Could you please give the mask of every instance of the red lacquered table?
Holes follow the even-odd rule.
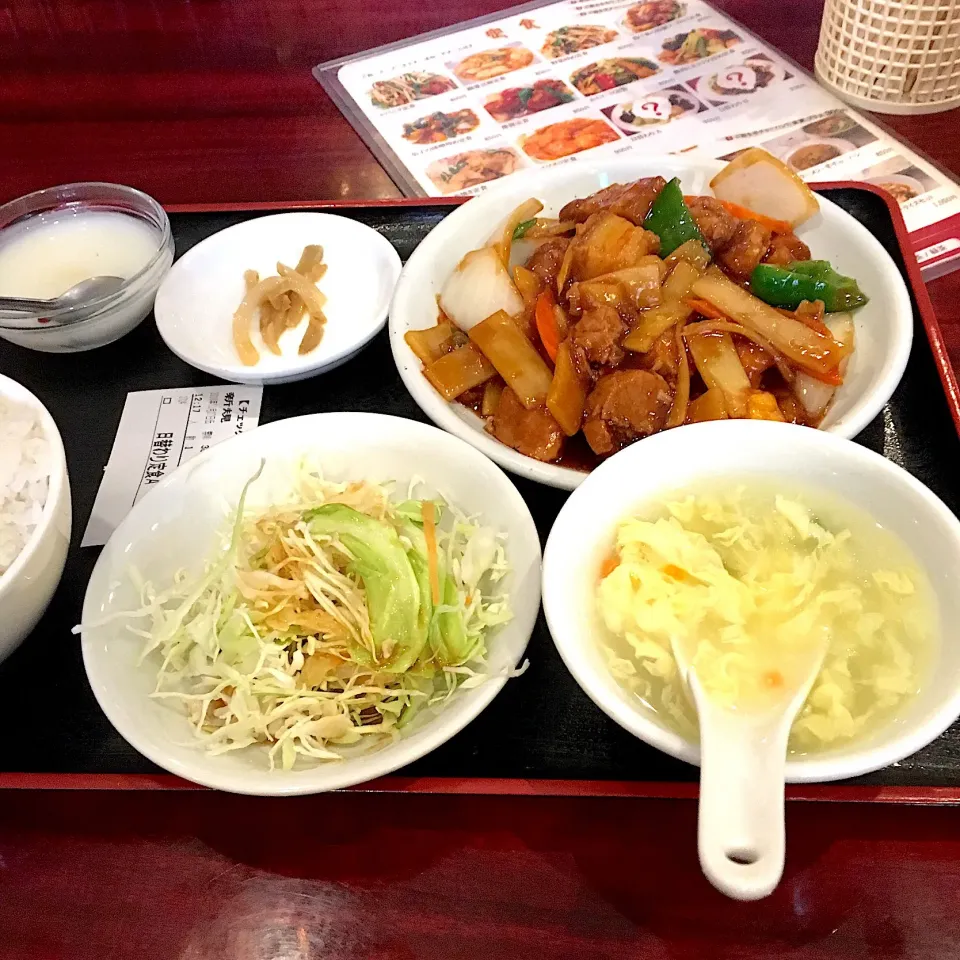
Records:
[[[947,803],[957,791],[874,791],[873,802],[856,804],[796,799],[788,805],[788,866],[784,881],[773,897],[756,905],[731,904],[710,888],[696,867],[694,791],[686,799],[453,795],[359,792],[283,801],[254,800],[190,790],[0,791],[0,960],[151,957],[155,960],[358,958],[735,958],[957,957],[960,953],[960,812]],[[70,179],[113,179],[141,187],[166,203],[395,198],[399,193],[309,74],[315,63],[512,6],[511,0],[457,0],[435,5],[402,0],[17,0],[0,8],[0,200]],[[722,0],[716,4],[809,68],[812,63],[821,11],[814,1]],[[887,120],[896,131],[956,174],[960,167],[960,117],[955,113]],[[932,282],[929,290],[955,364],[960,361],[960,273]],[[7,736],[29,736],[29,713]]]

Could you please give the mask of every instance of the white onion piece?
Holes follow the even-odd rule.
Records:
[[[735,203],[759,214],[785,221],[796,227],[817,213],[819,206],[816,196],[796,173],[780,160],[760,148],[749,148],[731,161],[709,183],[717,199]]]
[[[445,283],[440,295],[440,306],[453,323],[465,332],[499,310],[503,310],[511,316],[518,316],[524,308],[524,301],[514,284],[495,247],[488,247],[468,253]]]
[[[800,372],[796,376],[792,385],[794,392],[807,414],[813,418],[821,417],[836,392],[836,387],[822,382],[805,372]]]
[[[800,371],[792,382],[794,392],[807,414],[814,418],[822,416],[833,398],[837,388],[816,379],[807,373]],[[834,339],[851,349],[839,366],[840,375],[844,375],[852,352],[854,333],[854,325],[850,314],[835,314],[826,316],[824,321]]]
[[[830,331],[833,338],[838,342],[848,348],[847,354],[838,367],[841,377],[845,375],[849,360],[852,355],[854,346],[854,322],[852,316],[847,313],[827,314],[824,318],[824,323]]]

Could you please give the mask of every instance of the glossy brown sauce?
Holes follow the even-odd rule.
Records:
[[[582,432],[566,439],[562,452],[559,458],[553,462],[557,465],[583,472],[588,473],[601,463],[604,459],[593,453]]]
[[[764,371],[748,375],[754,388],[772,394],[776,399],[781,415],[790,422],[817,427],[823,418],[812,418],[807,415],[789,384],[777,368],[773,367]],[[561,455],[549,462],[586,473],[591,471],[610,455],[598,456],[590,447],[583,433],[579,432],[575,436],[564,438]],[[593,383],[605,374],[621,369],[647,369],[671,379],[661,366],[667,360],[659,355],[634,353],[628,350],[614,365],[595,368],[589,375]],[[484,420],[487,432],[493,435],[493,416],[483,417],[484,386],[480,386],[467,391],[455,401],[474,412]],[[690,401],[695,400],[707,390],[697,372],[693,359],[689,357],[689,367],[692,379]],[[547,364],[552,363],[540,341],[532,319],[528,317],[530,339]],[[632,330],[637,320],[637,312],[618,303],[617,309],[625,326]],[[579,309],[571,302],[566,305],[571,319],[579,316]],[[731,275],[734,281],[749,291],[749,283]],[[451,349],[468,339],[460,333],[458,340],[451,342]],[[526,261],[526,267],[537,272],[537,266],[532,266],[535,254]],[[440,321],[447,319],[440,309]],[[637,437],[625,446],[644,437]]]

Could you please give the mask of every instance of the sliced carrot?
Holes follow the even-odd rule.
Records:
[[[555,304],[554,298],[548,288],[541,293],[537,300],[535,310],[535,320],[538,333],[542,344],[547,354],[552,361],[556,361],[559,344],[559,332],[554,308]]]
[[[824,336],[832,337],[831,331],[819,317],[822,317],[822,312],[818,316],[816,312],[811,312],[805,311],[799,308],[795,310],[790,310],[778,308],[778,312],[797,320]]]
[[[755,221],[766,227],[776,234],[792,233],[792,225],[788,222],[757,213],[741,205],[730,201],[720,200],[721,205],[732,215],[740,219]]]
[[[424,534],[427,550],[428,574],[430,582],[432,602],[435,606],[440,604],[440,590],[438,568],[438,554],[435,523],[434,506],[433,501],[421,501],[421,511],[423,520]]]
[[[604,579],[612,573],[620,565],[620,559],[616,552],[612,552],[604,561],[600,570],[600,579]]]
[[[823,383],[834,386],[841,386],[843,383],[843,377],[838,368],[834,368],[824,371],[816,371],[808,368],[803,371],[813,378]]]
[[[692,579],[687,571],[677,565],[671,564],[667,564],[662,568],[662,572],[673,579],[684,582]]]
[[[685,297],[682,302],[707,319],[725,319],[726,315],[721,312],[708,301],[694,297]]]
[[[805,316],[794,311],[795,318],[820,334],[827,337],[832,337],[832,333],[829,328],[822,322],[811,316]]]

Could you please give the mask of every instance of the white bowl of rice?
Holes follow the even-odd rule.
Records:
[[[50,414],[35,396],[14,380],[0,375],[0,660],[6,658],[34,628],[48,606],[62,575],[70,538],[72,516],[68,476],[62,439]]]

